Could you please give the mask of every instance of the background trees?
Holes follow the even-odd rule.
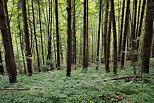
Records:
[[[133,57],[132,62],[134,66],[138,59],[140,62],[141,48],[140,44],[146,44],[144,40],[142,40],[145,25],[143,21],[145,19],[144,14],[145,12],[146,0],[132,1],[134,0],[115,0],[117,1],[111,0],[112,1],[104,0],[97,1],[91,0],[74,0],[71,4],[69,0],[67,4],[64,0],[58,1],[59,0],[32,1],[34,0],[28,1],[22,0],[22,2],[19,0],[13,0],[6,2],[5,0],[5,5],[1,5],[6,8],[5,10],[5,20],[9,35],[9,40],[13,58],[15,68],[21,68],[16,71],[20,71],[31,75],[32,71],[37,72],[46,71],[51,69],[63,67],[67,66],[68,70],[68,76],[70,76],[70,72],[71,68],[70,59],[71,59],[72,66],[83,66],[83,68],[88,68],[88,65],[91,64],[96,63],[98,68],[99,64],[103,62],[105,64],[105,68],[99,68],[102,69],[106,69],[106,73],[112,70],[112,62],[113,64],[113,70],[116,75],[117,68],[120,68],[117,61],[121,61],[121,67],[125,67],[124,63],[126,61],[125,57],[127,56],[127,60]],[[5,68],[4,51],[2,46],[2,60]],[[72,5],[72,9],[70,11],[69,5]],[[149,7],[149,10],[153,9]],[[150,24],[150,29],[152,26]],[[11,45],[12,40],[12,47]],[[135,66],[134,69],[135,72]]]

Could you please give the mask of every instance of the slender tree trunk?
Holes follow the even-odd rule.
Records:
[[[100,43],[100,30],[101,20],[101,16],[102,4],[102,0],[100,0],[100,4],[99,15],[99,20],[98,33],[98,38],[97,51],[97,55],[96,59],[97,65],[96,70],[97,70],[99,66],[98,67],[99,63],[99,49],[100,45],[99,47]]]
[[[89,59],[88,55],[89,57],[88,52],[89,54],[88,50],[89,52],[88,47],[88,0],[87,1],[87,7],[86,11],[87,9],[86,13],[87,11],[86,16],[87,14],[86,19],[86,26],[87,24],[86,28],[87,26],[86,31],[86,68],[88,68],[88,59]]]
[[[67,0],[67,10],[68,14],[67,21],[67,34],[68,38],[67,43],[67,76],[70,76],[71,74],[71,53],[72,55],[71,50],[72,44],[71,46],[72,39],[71,26],[71,0]]]
[[[152,0],[147,0],[146,16],[145,23],[145,33],[143,39],[142,53],[141,68],[141,72],[144,73],[149,73],[149,65],[150,57],[151,47],[152,41],[153,31],[153,27],[154,13],[154,9],[153,11],[154,5],[154,1]]]
[[[3,3],[3,2],[4,1],[0,0],[0,9],[1,7],[0,12],[0,22],[1,20],[0,25],[0,29],[2,33],[3,42],[5,51],[5,55],[6,61],[7,71],[9,75],[9,79],[10,83],[15,83],[17,81],[16,76],[16,72],[15,68],[16,69],[14,65],[14,59],[12,53],[12,47],[11,49],[9,34],[5,18]]]
[[[73,47],[73,56],[75,67],[75,71],[76,69],[76,30],[75,26],[76,28],[76,24],[75,11],[76,13],[75,6],[75,0],[74,1],[74,6],[73,19],[73,42],[74,40]]]
[[[141,16],[140,20],[139,29],[137,35],[139,38],[141,34],[141,32],[142,26],[144,14],[146,2],[146,0],[143,0],[142,7]],[[139,41],[137,41],[136,48],[137,51],[139,47]]]
[[[86,22],[87,22],[86,19],[86,5],[87,3],[86,2],[88,1],[84,0],[84,21],[83,19],[84,23],[84,26],[83,24],[84,31],[83,36],[84,34],[83,41],[83,67],[85,70],[86,66],[86,51],[87,47],[86,49],[87,44],[86,46],[87,40],[87,35],[86,37],[87,32],[86,34],[87,30],[85,29],[87,29],[86,25],[87,27]]]
[[[116,26],[115,17],[114,4],[114,0],[111,0],[111,13],[112,11],[111,15],[113,27],[113,36],[114,40],[113,40],[114,54],[113,53],[114,60],[114,64],[113,71],[115,75],[117,72],[117,39]]]
[[[121,50],[122,44],[122,38],[123,28],[124,14],[125,4],[125,0],[123,0],[122,14],[121,25],[120,34],[119,43],[118,48],[119,46],[118,55],[118,61],[120,61]]]
[[[24,0],[22,0],[22,8],[24,23],[24,28],[25,36],[26,50],[26,56],[28,71],[28,75],[31,76],[32,74],[32,63],[31,56],[32,58],[30,45],[29,39],[29,35],[28,28],[27,19],[26,6],[26,1]]]
[[[48,49],[47,60],[51,61],[50,62],[50,64],[49,62],[46,64],[50,65],[51,69],[53,69],[53,64],[51,62],[53,62],[52,58],[51,49],[52,46],[51,43],[52,36],[51,38],[52,28],[52,0],[51,1],[49,0],[49,18],[48,31]],[[51,20],[50,21],[50,19],[51,19]]]
[[[135,43],[135,38],[136,40],[135,35],[136,25],[136,21],[137,7],[137,0],[134,0],[134,4],[135,8],[134,7],[135,11],[133,19],[134,19],[133,22],[134,20],[133,24],[131,37],[132,47],[132,56],[131,61],[133,65],[134,71],[134,75],[136,75],[135,64],[135,48],[136,50]]]
[[[35,16],[33,4],[33,0],[31,0],[32,6],[33,20],[34,34],[35,41],[36,47],[35,45],[36,49],[37,57],[38,68],[38,72],[41,72],[40,67],[40,61],[39,54],[37,41],[36,34],[35,20]]]
[[[106,53],[107,43],[107,39],[106,41],[107,37],[106,39],[107,35],[107,31],[108,17],[108,13],[109,5],[109,1],[107,0],[106,1],[105,14],[104,28],[104,50],[105,64],[106,64]],[[106,72],[109,72],[107,69]],[[104,66],[106,67],[106,65]]]
[[[57,67],[58,71],[60,68],[60,60],[59,47],[59,32],[58,19],[58,2],[59,1],[55,0],[55,9],[56,23],[56,32],[57,46],[57,65],[58,69]]]
[[[16,71],[17,69],[14,56],[14,52],[12,43],[12,39],[10,27],[10,22],[9,17],[7,4],[7,0],[4,0],[4,6],[6,17],[7,26],[9,35],[10,47],[11,45],[13,59],[14,61],[13,60],[14,63],[14,67]],[[16,72],[17,74],[17,71]]]
[[[123,42],[122,51],[123,49],[121,60],[121,68],[123,68],[124,64],[125,53],[126,39],[128,30],[129,18],[130,2],[130,0],[127,0],[127,6],[126,11],[125,24],[124,33]]]
[[[106,64],[105,69],[108,73],[110,71],[109,67],[109,63],[110,53],[110,46],[111,32],[111,10],[110,12],[109,21],[108,32],[108,36],[107,45],[106,58],[106,63],[105,66]]]
[[[42,54],[43,64],[44,66],[44,52],[43,47],[44,49],[43,44],[43,37],[42,30],[41,17],[40,5],[40,1],[38,0],[38,4],[39,14],[39,20],[40,28],[41,40],[41,46]]]

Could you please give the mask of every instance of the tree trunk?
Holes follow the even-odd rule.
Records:
[[[124,14],[125,4],[125,0],[123,0],[122,14],[121,25],[120,34],[119,43],[118,48],[119,46],[118,55],[118,61],[120,61],[121,50],[122,44],[122,38],[123,28]]]
[[[126,11],[125,24],[124,32],[123,43],[122,49],[123,49],[121,60],[121,68],[123,68],[124,64],[125,53],[126,39],[128,30],[129,18],[130,2],[130,0],[127,0],[127,6]]]
[[[67,76],[69,76],[70,78],[71,72],[71,53],[72,55],[71,50],[72,44],[71,46],[72,39],[71,26],[71,0],[67,0],[67,10],[68,14],[67,21],[67,34],[68,38],[67,43]]]
[[[56,23],[56,33],[57,47],[57,68],[59,71],[60,67],[60,59],[59,46],[59,32],[58,19],[58,2],[59,1],[55,0],[55,9]]]
[[[87,35],[86,31],[87,32],[86,28],[87,29],[86,25],[87,27],[86,22],[87,22],[86,19],[86,8],[87,10],[86,6],[87,2],[86,4],[86,0],[84,0],[84,21],[83,19],[84,23],[83,28],[84,28],[84,32],[83,36],[84,34],[83,41],[83,67],[85,70],[86,66],[86,51],[87,47],[86,42],[87,44],[87,38],[86,33]]]
[[[76,69],[76,30],[75,26],[76,28],[76,24],[75,11],[76,13],[75,6],[75,0],[74,1],[74,6],[73,19],[73,42],[74,40],[73,45],[73,57],[74,61],[73,59],[75,66],[75,71]]]
[[[99,47],[100,43],[100,30],[101,20],[101,16],[102,4],[102,0],[100,0],[100,4],[99,13],[99,20],[98,33],[98,38],[97,51],[97,55],[96,60],[97,64],[96,69],[97,70],[99,66],[98,67],[99,63],[99,49],[100,45]]]
[[[153,30],[153,22],[154,16],[153,18],[154,14],[154,11],[152,11],[154,7],[154,1],[152,0],[147,0],[146,16],[145,23],[145,33],[143,39],[142,53],[141,68],[141,72],[144,73],[149,73],[149,64],[150,58],[151,46],[152,42]]]
[[[139,29],[137,34],[138,38],[140,37],[141,33],[142,26],[144,14],[145,10],[146,0],[143,0],[142,7],[141,16],[140,20]],[[138,39],[136,46],[136,50],[138,50],[139,46],[139,41]],[[137,57],[136,56],[136,58],[137,58]]]
[[[6,61],[7,70],[9,77],[10,84],[11,83],[15,83],[17,81],[16,76],[16,72],[15,68],[16,69],[14,65],[14,61],[12,53],[12,47],[11,49],[9,34],[5,18],[3,3],[3,2],[4,1],[0,0],[0,9],[1,7],[0,12],[0,29],[2,33],[3,42],[5,51],[5,55]]]
[[[106,39],[107,35],[107,31],[108,19],[108,13],[109,5],[109,1],[107,0],[106,1],[105,14],[104,28],[104,53],[105,63],[106,65],[106,54],[107,42],[106,43],[107,39],[106,41],[107,37]],[[106,72],[109,72],[107,69]]]
[[[9,36],[10,45],[12,50],[11,49],[14,62],[13,60],[14,63],[14,67],[16,71],[17,69],[14,56],[14,52],[13,48],[12,39],[10,27],[10,22],[9,17],[7,4],[7,0],[4,0],[4,6],[6,17],[7,26],[8,30]],[[16,72],[17,74],[17,71]]]
[[[33,2],[35,1],[31,0],[32,6],[33,20],[34,34],[35,42],[36,46],[34,47],[36,47],[37,59],[38,68],[38,72],[41,72],[40,67],[40,61],[39,54],[37,41],[36,34],[35,20],[35,16],[33,4]]]
[[[110,71],[109,67],[109,63],[110,53],[110,46],[111,32],[111,10],[110,12],[109,20],[108,33],[108,38],[107,43],[107,47],[106,51],[107,49],[106,54],[106,63],[105,66],[106,64],[105,69],[108,73]]]
[[[29,35],[28,28],[27,19],[26,6],[26,1],[24,0],[22,0],[22,10],[23,14],[24,26],[25,37],[26,49],[26,56],[28,71],[28,75],[31,76],[32,74],[32,63],[31,56],[32,58],[30,45],[29,39]]]
[[[44,52],[43,47],[44,49],[43,44],[43,39],[42,30],[41,17],[40,5],[40,1],[38,0],[38,4],[39,14],[39,20],[40,28],[41,40],[41,46],[42,54],[43,64],[44,66]]]
[[[114,64],[113,71],[115,75],[117,72],[117,39],[116,26],[115,16],[114,5],[114,0],[111,0],[111,13],[112,11],[111,15],[113,27],[113,39],[115,40],[113,40],[114,54],[113,53],[114,60]]]

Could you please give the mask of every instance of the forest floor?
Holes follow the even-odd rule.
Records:
[[[94,64],[89,65],[88,69],[83,71],[82,67],[78,66],[77,65],[77,70],[72,69],[71,76],[72,77],[66,77],[66,67],[63,68],[63,70],[56,70],[48,72],[36,74],[31,75],[33,76],[19,75],[17,77],[18,81],[17,83],[13,85],[9,85],[9,83],[8,76],[4,75],[4,76],[0,75],[0,102],[7,103],[20,103],[24,102],[25,103],[29,102],[54,103],[109,103],[114,102],[141,103],[145,103],[149,102],[152,103],[154,100],[154,75],[149,75],[145,74],[139,75],[140,74],[140,63],[136,63],[136,67],[137,73],[138,75],[134,76],[132,76],[134,72],[133,71],[133,67],[129,65],[132,64],[128,61],[125,65],[125,69],[118,68],[117,75],[115,75],[112,71],[112,63],[110,63],[110,67],[111,71],[110,73],[106,73],[104,64],[100,64],[98,70],[96,70],[96,65]],[[150,62],[150,74],[154,74],[154,58],[152,58]],[[120,68],[120,63],[119,66]]]

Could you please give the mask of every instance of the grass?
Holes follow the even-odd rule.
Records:
[[[128,101],[132,103],[143,103],[148,102],[152,103],[154,100],[154,81],[152,77],[151,79],[151,76],[145,74],[142,78],[135,80],[135,79],[129,82],[125,82],[128,80],[110,80],[106,82],[96,82],[99,80],[116,77],[120,77],[124,76],[133,75],[133,68],[128,65],[122,71],[119,67],[118,71],[118,75],[114,75],[113,72],[107,73],[105,72],[104,67],[102,64],[97,71],[95,65],[93,67],[89,67],[87,71],[84,71],[81,67],[76,70],[72,70],[71,75],[71,77],[66,77],[66,69],[64,70],[56,70],[53,72],[44,73],[40,74],[33,74],[33,76],[19,75],[18,76],[18,83],[17,83],[13,85],[9,85],[9,83],[8,76],[0,76],[2,77],[0,81],[0,88],[30,88],[30,90],[6,90],[0,91],[0,102],[5,103],[17,103],[22,102],[27,103],[29,102],[52,103],[103,103],[108,102],[106,103],[117,102],[123,102],[116,99],[111,95],[109,94],[111,93],[124,98]],[[151,62],[150,67],[150,73],[154,73],[154,69],[153,62]],[[105,92],[102,92],[96,89],[97,88],[101,88]],[[138,66],[137,70],[137,74],[140,70]],[[95,87],[90,87],[89,85],[93,85]],[[35,89],[39,87],[43,87],[39,89]]]

